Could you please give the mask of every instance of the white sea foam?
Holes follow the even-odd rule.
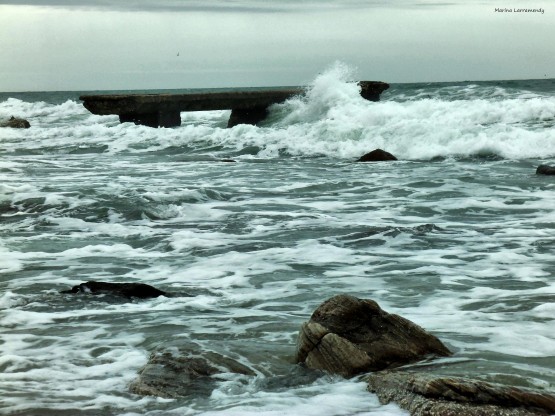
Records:
[[[0,310],[4,309],[8,309],[17,306],[21,306],[27,303],[24,296],[18,295],[11,291],[7,291],[0,296]]]
[[[27,131],[1,130],[0,146],[6,160],[0,163],[0,398],[6,412],[53,414],[60,410],[76,413],[85,410],[118,414],[312,414],[357,415],[404,414],[394,406],[381,406],[360,382],[327,378],[293,383],[289,376],[298,328],[324,299],[341,292],[376,300],[387,311],[407,317],[443,339],[456,354],[447,364],[454,374],[475,376],[478,361],[483,376],[494,381],[517,377],[520,384],[552,391],[555,373],[551,360],[555,344],[553,333],[555,186],[550,178],[533,174],[537,164],[554,156],[553,94],[487,85],[395,87],[378,103],[363,101],[346,68],[339,66],[318,76],[303,96],[273,107],[269,119],[259,126],[242,125],[226,130],[227,111],[182,114],[182,127],[160,130],[118,121],[116,116],[92,116],[72,100],[58,104],[30,103],[13,99],[0,103],[0,113],[31,117],[33,127]],[[193,342],[199,352],[214,351],[233,357],[256,370],[256,377],[226,375],[211,396],[170,400],[131,395],[127,388],[154,349]],[[87,280],[148,283],[170,293],[153,300],[123,299],[105,295],[58,293]],[[406,160],[391,164],[356,164],[351,161],[378,146]],[[238,163],[216,163],[224,157],[233,157]]]
[[[22,269],[23,267],[22,263],[19,257],[13,252],[7,249],[0,243],[0,273],[12,273]]]
[[[295,396],[289,398],[286,392],[261,392],[251,386],[238,386],[231,383],[225,384],[213,393],[212,397],[220,403],[221,410],[210,411],[199,413],[203,416],[219,415],[223,414],[231,416],[248,414],[256,414],[268,416],[287,415],[335,415],[364,416],[370,415],[397,416],[408,414],[394,405],[382,406],[374,395],[368,394],[365,383],[355,383],[337,379],[332,382],[324,381],[295,389]],[[240,396],[245,404],[237,405],[237,396]]]

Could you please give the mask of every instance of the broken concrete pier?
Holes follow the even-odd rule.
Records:
[[[228,123],[228,127],[232,127],[238,124],[256,124],[266,118],[269,105],[282,102],[295,95],[302,95],[306,90],[299,88],[253,89],[238,90],[223,92],[190,93],[182,94],[126,94],[86,95],[80,97],[84,105],[91,113],[99,115],[118,115],[121,122],[131,122],[152,127],[175,127],[181,124],[180,111],[232,110]],[[380,94],[389,87],[388,83],[373,81],[360,81],[361,96],[370,101],[379,101]]]

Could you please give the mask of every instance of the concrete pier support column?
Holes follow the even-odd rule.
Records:
[[[239,124],[248,124],[255,125],[266,118],[268,114],[268,110],[267,106],[254,106],[256,107],[244,108],[236,108],[232,110],[228,123],[227,127],[230,128],[235,126]]]
[[[161,111],[149,113],[125,113],[119,115],[120,122],[133,122],[138,125],[145,125],[151,127],[176,127],[181,125],[180,111]]]
[[[176,127],[181,125],[181,121],[180,112],[175,110],[171,111],[158,111],[158,125],[161,127]]]

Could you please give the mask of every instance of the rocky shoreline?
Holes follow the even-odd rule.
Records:
[[[413,416],[531,416],[555,414],[555,396],[544,392],[491,383],[480,380],[450,375],[446,376],[428,370],[415,371],[409,364],[424,361],[432,363],[435,358],[454,356],[453,352],[435,336],[412,322],[398,315],[387,313],[375,301],[342,294],[333,297],[322,303],[300,328],[292,369],[299,365],[309,371],[338,375],[346,378],[361,377],[368,385],[368,391],[377,395],[382,404],[395,403]],[[129,386],[131,392],[138,395],[168,398],[209,396],[219,381],[224,381],[227,374],[239,374],[249,378],[265,372],[215,352],[204,351],[192,341],[176,347],[165,347],[152,353],[146,365],[139,371],[138,376]],[[111,283],[90,281],[61,292],[66,294],[101,295],[114,295],[130,300],[172,295],[148,285],[135,283]]]
[[[382,404],[394,402],[413,416],[510,416],[547,415],[555,413],[555,397],[546,393],[487,383],[483,381],[457,377],[445,377],[430,373],[391,369],[423,360],[449,356],[453,354],[439,339],[405,318],[383,311],[376,302],[347,295],[337,295],[327,300],[317,308],[309,321],[302,326],[297,345],[296,361],[308,367],[348,377],[371,372],[366,378],[369,392],[377,394]]]

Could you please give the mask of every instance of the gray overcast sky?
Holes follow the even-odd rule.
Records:
[[[358,78],[396,82],[448,81],[537,78],[555,78],[555,0],[468,0],[464,2],[435,0],[304,1],[220,0],[154,0],[119,1],[97,0],[9,0],[0,2],[0,91],[132,89],[291,85],[305,84],[338,59],[356,68]],[[544,13],[518,13],[515,7],[544,9]],[[514,12],[496,12],[495,8],[512,8]]]

